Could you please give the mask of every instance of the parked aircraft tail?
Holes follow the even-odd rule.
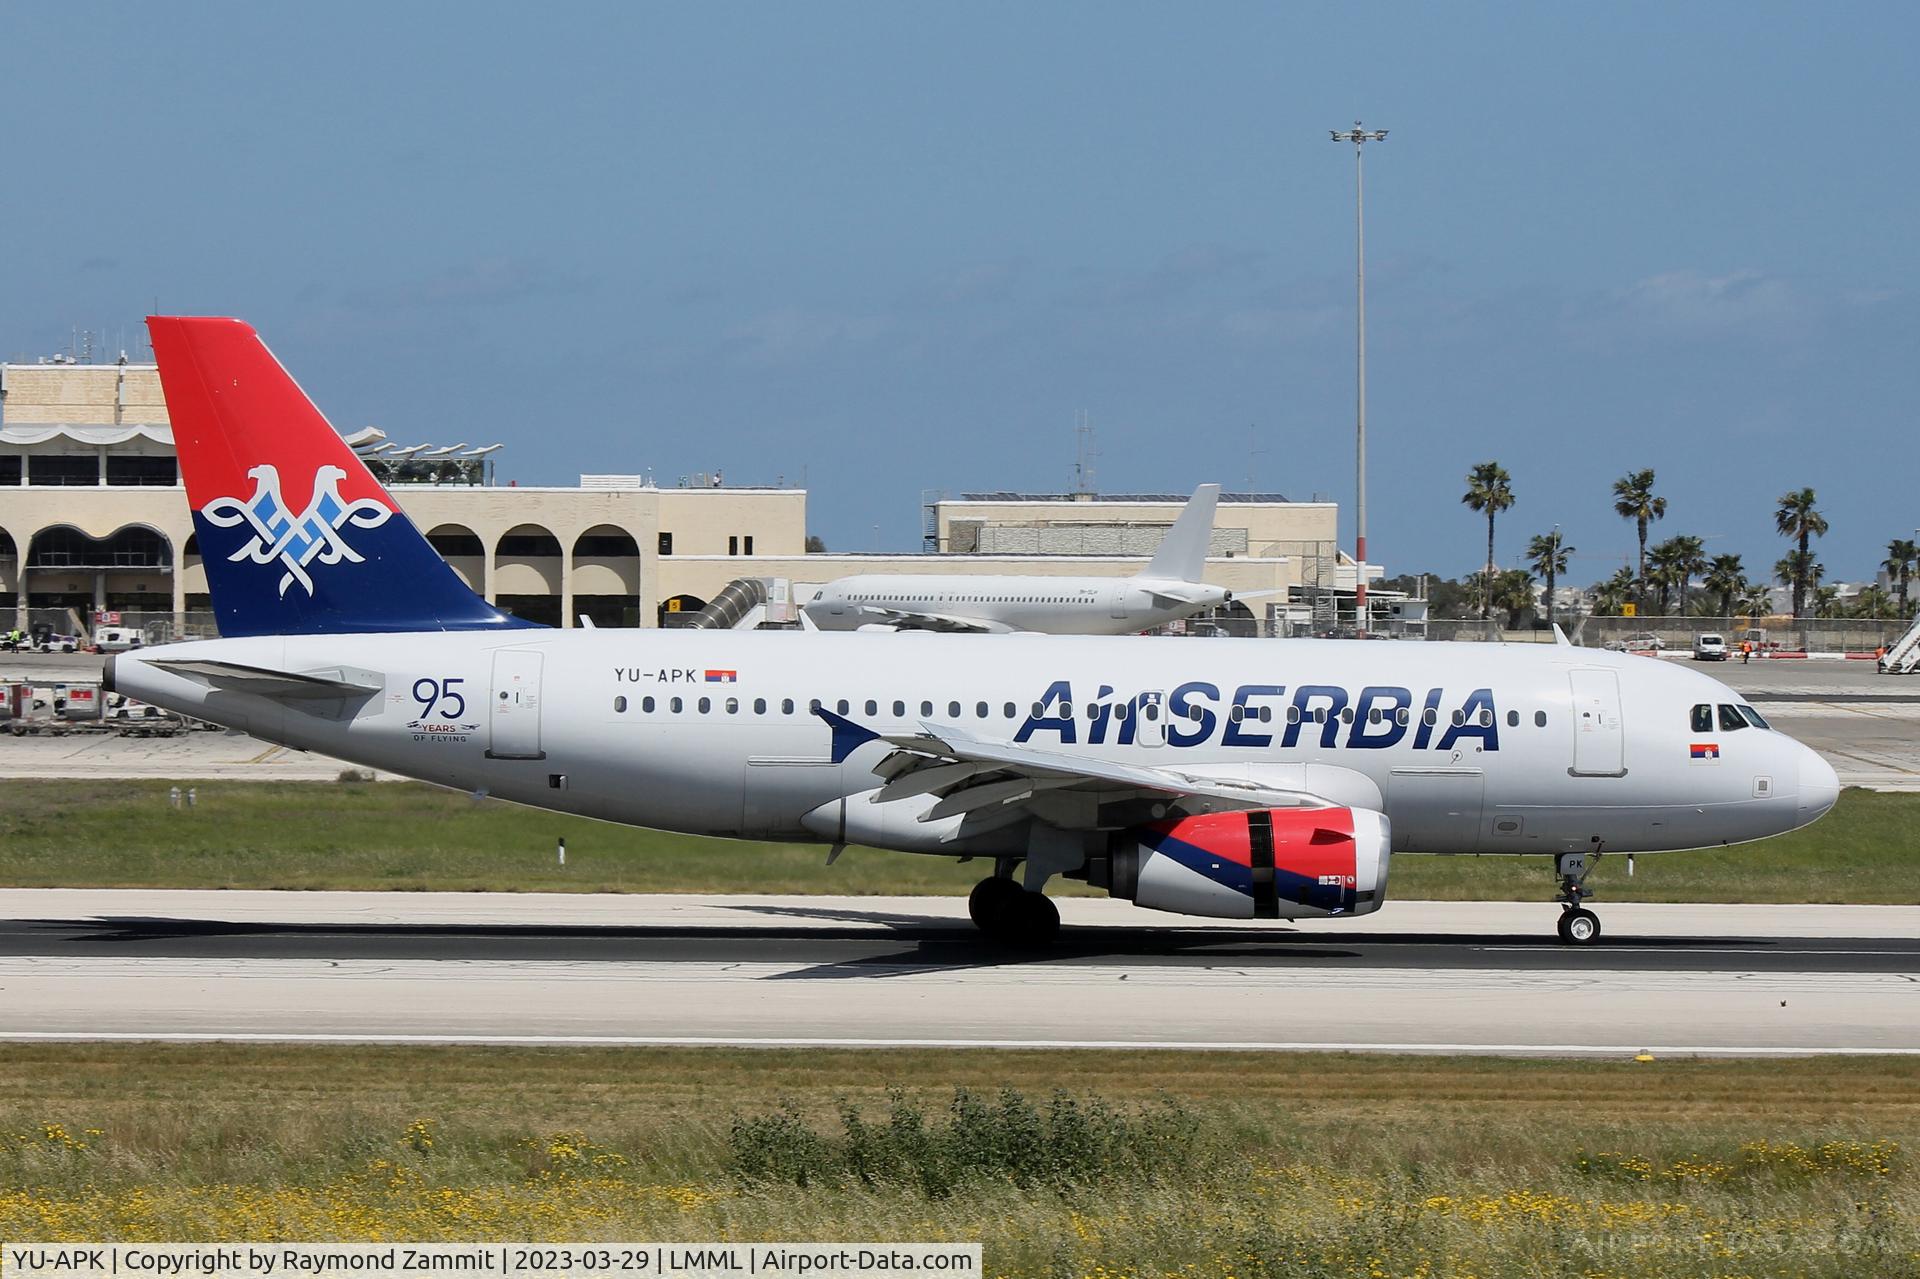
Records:
[[[148,317],[148,321],[196,534],[220,633],[224,636],[485,629],[525,625],[476,597],[431,546],[246,323],[226,318]]]
[[[1209,549],[1220,488],[1219,484],[1204,484],[1198,487],[1167,533],[1143,575],[1150,577],[1198,583],[1203,580],[1206,556]]]

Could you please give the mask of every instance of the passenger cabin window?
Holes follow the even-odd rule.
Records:
[[[711,712],[712,705],[711,698],[703,697],[699,699],[697,707],[699,713],[703,714],[707,714]]]
[[[878,713],[878,704],[876,700],[872,699],[868,699],[865,703],[865,714],[872,717]]]
[[[1737,706],[1730,704],[1722,704],[1718,705],[1719,725],[1722,731],[1735,731],[1743,729],[1748,726]]]
[[[727,713],[736,715],[739,711],[740,703],[738,699],[729,697],[725,704]]]
[[[955,701],[951,701],[948,705],[947,713],[949,718],[958,719],[962,714],[960,702]]]
[[[920,715],[923,717],[931,717],[934,712],[934,706],[932,702],[924,699],[920,705]]]
[[[1547,722],[1547,713],[1543,710],[1535,711],[1534,720],[1536,727],[1545,727]]]
[[[899,700],[895,700],[892,705],[892,713],[897,718],[903,718],[906,713],[906,706],[904,702]]]
[[[1697,704],[1691,709],[1690,724],[1691,731],[1695,733],[1703,733],[1712,731],[1713,725],[1713,707],[1708,704]]]
[[[766,713],[768,704],[766,698],[756,698],[753,705],[755,715],[761,715]]]
[[[796,706],[792,698],[782,699],[781,706],[781,714],[792,714]]]
[[[627,709],[627,698],[624,696],[616,696],[613,705],[616,713],[624,713]]]
[[[656,700],[651,696],[647,696],[642,699],[641,704],[641,710],[645,713],[654,713],[656,706]]]
[[[681,712],[683,708],[683,699],[677,696],[670,699],[669,705],[671,712],[677,714]]]
[[[836,704],[837,714],[845,715],[850,711],[850,704],[848,700],[843,698],[838,700]]]
[[[982,719],[987,718],[990,714],[990,707],[988,703],[984,701],[976,702],[976,717]]]
[[[1519,723],[1519,713],[1515,710],[1509,710],[1507,714],[1507,723],[1509,727],[1517,727]]]

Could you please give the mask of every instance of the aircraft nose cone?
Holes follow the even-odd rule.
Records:
[[[1826,760],[1813,750],[1802,747],[1798,775],[1798,816],[1801,826],[1810,823],[1825,815],[1835,804],[1839,791],[1837,773]]]

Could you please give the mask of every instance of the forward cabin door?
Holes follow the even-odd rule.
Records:
[[[539,652],[507,649],[497,651],[494,656],[490,705],[490,743],[487,756],[498,759],[542,759],[540,712],[543,657]]]
[[[1577,776],[1619,777],[1625,775],[1624,744],[1625,740],[1618,677],[1616,671],[1603,669],[1575,669],[1570,672],[1574,733],[1574,758],[1570,772]]]

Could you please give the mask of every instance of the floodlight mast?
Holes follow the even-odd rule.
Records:
[[[1351,143],[1354,147],[1356,166],[1356,284],[1357,306],[1356,339],[1356,497],[1355,505],[1356,591],[1356,632],[1363,637],[1367,632],[1370,620],[1367,596],[1366,453],[1366,359],[1363,148],[1365,143],[1385,141],[1387,130],[1366,130],[1358,120],[1352,130],[1330,131],[1331,141]]]

